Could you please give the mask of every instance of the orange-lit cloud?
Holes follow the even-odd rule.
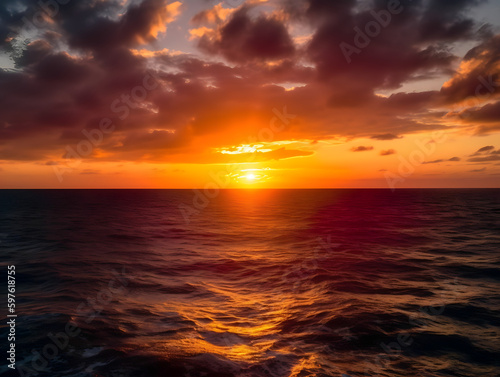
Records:
[[[206,35],[210,38],[210,35],[215,35],[215,31],[212,29],[204,26],[194,29],[190,29],[189,32],[191,36],[190,40],[191,39],[192,40],[196,38],[200,38]]]
[[[195,24],[204,24],[202,23],[211,24],[218,24],[226,20],[236,9],[232,8],[224,7],[224,3],[221,2],[210,9],[208,9],[198,13],[191,21]]]
[[[167,24],[172,22],[179,16],[182,3],[180,1],[176,1],[165,6],[159,9],[154,9],[154,15],[151,19],[149,25],[149,30],[144,38],[143,36],[138,36],[139,42],[143,44],[148,42],[152,38],[156,38],[161,33],[165,33],[167,29]]]

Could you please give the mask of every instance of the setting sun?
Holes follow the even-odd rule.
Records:
[[[248,174],[247,173],[246,178],[249,181],[253,181],[257,179],[256,175],[254,174]]]

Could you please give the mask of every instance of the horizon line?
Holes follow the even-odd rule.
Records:
[[[391,191],[410,190],[498,190],[500,187],[415,187],[391,189],[392,188],[368,187],[365,188],[355,187],[320,188],[322,187],[314,188],[253,188],[249,187],[245,188],[239,187],[241,188],[219,188],[218,191],[241,190],[251,191],[258,190],[387,190]],[[101,188],[97,187],[95,188],[0,188],[0,191],[9,190],[198,190],[202,191],[206,188],[135,188]]]

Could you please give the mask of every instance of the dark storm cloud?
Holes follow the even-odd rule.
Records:
[[[0,3],[0,47],[8,50],[9,52],[12,48],[9,38],[16,34],[16,31],[19,30],[22,25],[22,18],[26,16],[26,8],[28,3],[27,1],[5,0]]]
[[[93,19],[101,15],[110,15],[113,9],[116,12],[119,8],[120,2],[115,0],[101,1],[94,0],[86,1],[43,1],[21,0],[5,0],[0,3],[0,46],[9,51],[15,51],[17,47],[13,46],[13,40],[20,38],[22,39],[25,32],[42,34],[44,32],[56,30],[62,31],[61,26],[67,23],[75,25],[76,22],[85,19]],[[49,32],[46,36],[53,35]]]
[[[400,87],[404,82],[418,78],[432,77],[441,73],[452,74],[452,63],[458,59],[451,52],[447,44],[466,40],[481,39],[484,35],[476,31],[482,26],[470,18],[469,10],[479,2],[472,0],[446,1],[395,1],[379,0],[372,3],[367,2],[347,1],[338,2],[325,0],[289,0],[286,8],[293,19],[305,22],[316,27],[311,41],[306,47],[306,53],[309,59],[314,62],[320,79],[330,84],[330,106],[361,107],[368,102],[373,101],[373,92],[377,89],[392,89]],[[382,103],[381,106],[393,106],[402,111],[412,111],[431,107],[439,99],[438,92],[429,91],[418,93],[398,93]],[[348,53],[340,47],[349,45],[351,49]]]
[[[81,131],[96,128],[103,117],[113,116],[112,104],[126,95],[130,96],[132,89],[142,84],[149,72],[146,68],[146,59],[134,55],[128,48],[153,40],[159,31],[163,30],[175,11],[166,1],[146,0],[125,10],[117,6],[118,2],[110,1],[71,2],[59,6],[47,28],[58,32],[61,40],[69,45],[68,51],[56,51],[53,34],[39,30],[39,35],[43,37],[28,44],[21,53],[15,56],[15,63],[22,71],[0,71],[0,114],[0,158],[11,159],[42,159],[58,150],[63,154],[64,148],[85,138]],[[122,126],[124,131],[140,127],[140,117],[146,120],[149,113],[139,106],[124,122],[117,118],[116,123]],[[73,49],[91,51],[91,54],[75,55]],[[38,8],[28,8],[23,14],[32,15]],[[43,136],[36,144],[32,141]],[[124,13],[121,17],[117,17],[118,12]],[[108,142],[110,148],[116,143]]]
[[[156,36],[154,28],[163,26],[171,16],[168,9],[166,0],[145,0],[139,4],[130,6],[125,14],[117,20],[110,19],[107,13],[117,5],[112,2],[101,2],[103,5],[93,7],[77,6],[64,14],[62,25],[71,46],[100,52],[120,46],[130,47],[154,41]]]
[[[457,73],[441,90],[442,100],[446,103],[453,103],[468,100],[472,103],[468,104],[475,107],[480,100],[498,96],[500,92],[500,66],[497,64],[500,59],[500,35],[495,35],[477,46],[471,49],[465,56],[462,63],[462,70]]]
[[[348,87],[348,82],[355,82],[350,88],[351,95],[368,95],[373,88],[396,88],[404,81],[419,71],[432,69],[447,70],[455,57],[438,43],[430,44],[422,48],[423,38],[418,31],[426,20],[426,14],[431,11],[421,1],[401,2],[397,14],[389,14],[386,1],[377,1],[374,8],[358,12],[354,11],[355,2],[347,2],[350,6],[337,9],[333,5],[330,13],[323,13],[323,22],[316,31],[307,50],[309,57],[316,63],[320,75],[325,79],[329,79],[336,83],[345,82],[341,89]],[[368,25],[374,26],[379,14],[384,14],[386,18],[385,27],[378,23],[377,32],[372,38],[366,35],[366,29]],[[357,52],[347,57],[339,47],[344,43],[354,47]],[[309,11],[317,7],[330,9],[325,2],[309,1]],[[357,38],[361,33],[365,35]]]
[[[475,22],[468,16],[468,12],[475,6],[485,1],[481,0],[431,0],[423,14],[423,19],[420,25],[419,32],[422,40],[427,41],[433,41],[437,40],[444,41],[448,40],[453,41],[461,39],[468,39],[474,37],[475,28]]]
[[[43,40],[36,40],[36,41],[29,43],[24,50],[19,56],[14,57],[14,61],[18,67],[25,67],[31,65],[40,61],[52,52],[52,46],[47,41]]]
[[[465,120],[468,122],[472,122],[476,123],[478,122],[485,123],[489,123],[493,122],[500,123],[500,101],[488,104],[480,108],[468,110],[466,112],[466,116]]]
[[[38,32],[39,37],[45,31],[44,39],[49,39],[59,33],[67,44],[72,48],[79,48],[101,53],[107,50],[123,47],[129,47],[154,41],[158,30],[162,28],[172,15],[173,8],[168,8],[168,0],[145,0],[138,4],[133,2],[124,13],[122,2],[117,0],[100,1],[96,0],[86,1],[53,1],[41,1],[37,2],[24,0],[18,1],[7,0],[0,3],[0,34],[6,35],[0,40],[4,44],[12,44],[6,40],[7,35],[21,37],[23,32]]]
[[[264,61],[275,60],[292,57],[295,51],[295,48],[287,29],[283,23],[277,19],[272,17],[260,16],[254,19],[249,15],[247,7],[243,7],[231,15],[230,19],[219,27],[215,36],[205,35],[200,39],[198,44],[201,49],[211,54],[223,56],[229,60],[235,62],[245,62],[253,59]]]

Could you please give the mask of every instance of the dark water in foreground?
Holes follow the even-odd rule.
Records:
[[[17,293],[16,366],[27,368],[12,375],[28,375],[38,367],[38,377],[83,377],[180,376],[184,377],[267,376],[500,376],[500,190],[319,190],[223,191],[187,224],[177,206],[192,203],[193,191],[104,190],[100,191],[0,191],[0,250],[2,282],[2,319],[5,312],[7,265],[15,264]],[[1,322],[2,361],[0,375],[7,375],[6,358],[7,330],[5,318]]]

